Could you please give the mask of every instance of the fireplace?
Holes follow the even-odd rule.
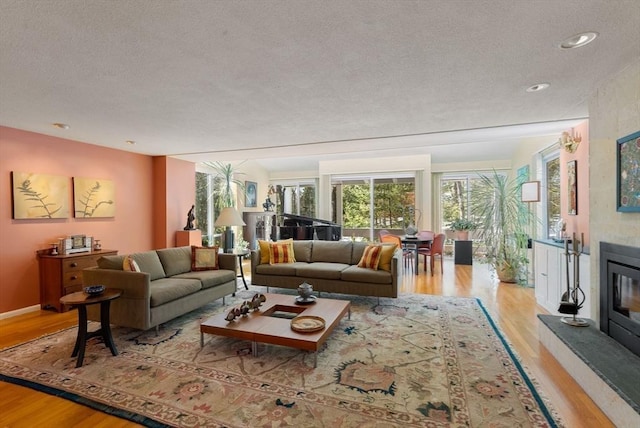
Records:
[[[640,248],[601,242],[600,247],[600,330],[607,334],[640,357]]]

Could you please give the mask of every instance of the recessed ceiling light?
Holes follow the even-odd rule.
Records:
[[[53,126],[60,129],[64,129],[66,130],[70,128],[70,126],[66,124],[62,123],[53,123],[52,126]]]
[[[127,140],[126,143],[130,145],[135,145],[136,143],[135,141],[131,140]]]
[[[585,32],[573,36],[566,39],[558,46],[563,49],[571,49],[584,46],[589,43],[593,41],[599,34],[596,32]]]
[[[527,88],[526,91],[529,92],[536,92],[541,91],[546,89],[551,85],[548,83],[538,83]]]

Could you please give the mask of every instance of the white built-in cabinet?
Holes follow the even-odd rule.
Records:
[[[552,314],[567,316],[557,311],[563,294],[567,288],[567,264],[564,247],[560,244],[550,242],[534,241],[534,276],[535,294],[537,303]],[[579,264],[579,275],[580,287],[585,294],[585,301],[577,316],[581,318],[591,318],[590,307],[590,254],[583,253],[580,257]],[[569,276],[570,284],[573,285],[574,269],[574,261],[572,256],[569,265]]]

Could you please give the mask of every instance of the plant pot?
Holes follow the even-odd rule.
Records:
[[[504,264],[496,267],[497,276],[501,282],[512,283],[517,283],[517,271],[511,267]]]
[[[469,240],[469,231],[455,231],[455,236],[456,240]]]

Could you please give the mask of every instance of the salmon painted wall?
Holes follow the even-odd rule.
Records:
[[[174,231],[182,229],[195,192],[194,176],[195,168],[194,164],[162,157],[156,158],[0,126],[0,243],[0,314],[29,307],[39,304],[39,281],[36,251],[45,248],[58,237],[74,234],[85,234],[100,239],[103,248],[118,250],[120,254],[157,248],[156,243],[162,241],[154,236],[157,229]],[[75,219],[71,212],[69,218],[53,220],[12,220],[11,171],[40,173],[68,177],[69,187],[69,206],[72,207],[72,177],[93,177],[112,180],[115,184],[116,213],[114,218],[92,219]],[[154,170],[154,162],[171,166],[159,172],[164,176],[161,181],[172,185],[161,187],[164,193],[159,193],[154,180],[158,175]],[[161,233],[168,245],[173,246],[175,232],[170,236]],[[154,205],[155,200],[167,201],[165,207]],[[166,192],[180,189],[176,197]],[[171,205],[175,201],[175,210]]]
[[[575,232],[577,236],[584,232],[585,245],[589,245],[590,240],[589,235],[589,195],[590,191],[589,180],[589,128],[587,120],[571,130],[567,130],[571,135],[572,131],[574,137],[579,135],[583,138],[574,154],[562,149],[560,153],[561,205],[561,216],[565,220],[567,227],[567,233],[569,237]],[[568,170],[567,163],[574,160],[577,160],[577,215],[568,215],[569,199]]]
[[[154,162],[155,177],[154,182],[156,187],[155,192],[156,198],[154,202],[154,215],[158,216],[163,220],[156,223],[156,229],[154,235],[155,248],[175,247],[176,243],[176,232],[182,230],[186,225],[188,212],[195,203],[195,163],[164,157],[155,157]]]

